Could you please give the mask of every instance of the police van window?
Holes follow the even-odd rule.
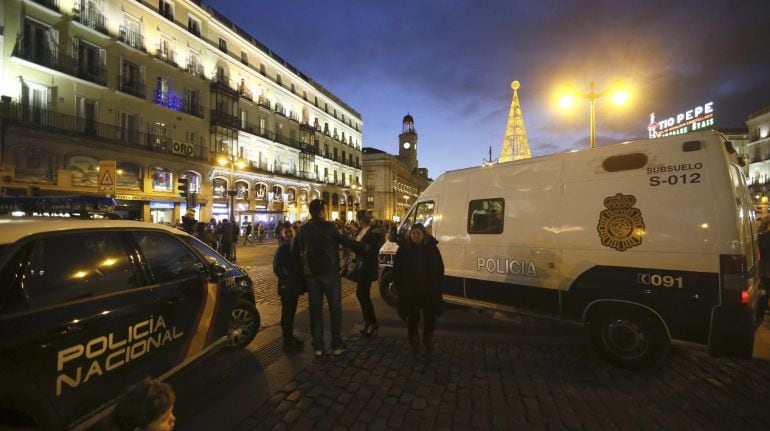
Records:
[[[48,236],[35,239],[31,245],[31,253],[25,279],[22,284],[23,295],[26,299],[28,307],[41,307],[58,304],[77,299],[96,296],[138,286],[138,278],[117,232],[99,232],[72,233]]]
[[[421,224],[426,228],[428,232],[432,234],[432,226],[434,210],[435,205],[433,201],[425,201],[417,204],[407,216],[399,229],[399,235],[405,235],[414,222],[415,223]]]
[[[504,200],[500,198],[485,199],[473,200],[469,202],[468,215],[468,223],[467,230],[469,234],[499,234],[503,232],[504,222]]]
[[[178,280],[191,276],[200,276],[207,266],[190,250],[177,239],[171,235],[161,232],[135,232],[133,235],[138,245],[155,283],[161,283]]]
[[[603,169],[608,172],[613,172],[639,169],[645,166],[648,160],[647,155],[640,153],[630,153],[632,154],[627,154],[609,157],[603,161]]]

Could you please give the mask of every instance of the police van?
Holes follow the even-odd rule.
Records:
[[[255,304],[251,281],[245,272],[190,235],[161,225],[143,222],[43,217],[0,217],[0,396],[0,429],[13,428],[52,430],[89,428],[105,416],[123,390],[148,375],[165,379],[183,367],[222,347],[241,348],[252,340],[259,329],[260,319]]]
[[[739,159],[731,143],[716,131],[637,141],[486,166],[445,172],[418,197],[397,231],[401,239],[413,223],[423,223],[437,239],[446,268],[443,289],[445,300],[462,304],[559,316],[584,323],[593,345],[605,359],[617,366],[634,369],[658,364],[664,357],[672,340],[709,346],[718,355],[751,356],[755,329],[761,321],[763,290],[759,283],[757,234],[754,229],[754,211]],[[392,241],[381,248],[381,297],[393,306],[399,293],[393,282],[392,261],[398,246]]]

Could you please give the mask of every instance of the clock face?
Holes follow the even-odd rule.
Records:
[[[403,148],[405,149],[409,149],[411,145],[409,142],[404,142],[403,144]]]

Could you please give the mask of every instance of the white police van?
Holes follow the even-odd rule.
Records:
[[[716,355],[751,356],[754,332],[761,319],[760,300],[765,293],[759,285],[757,236],[754,230],[754,212],[740,164],[732,144],[715,131],[620,144],[444,173],[420,195],[397,231],[401,238],[413,222],[427,225],[437,239],[445,264],[444,299],[461,304],[555,315],[584,322],[593,344],[605,359],[620,367],[641,368],[657,364],[664,358],[671,340],[708,345]],[[398,246],[387,242],[380,251],[382,297],[392,305],[396,302],[397,286],[393,285],[392,260]]]

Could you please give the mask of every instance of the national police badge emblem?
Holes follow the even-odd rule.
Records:
[[[618,193],[614,196],[608,197],[604,199],[604,205],[606,209],[601,211],[597,228],[601,241],[602,245],[621,251],[640,245],[645,231],[645,225],[642,216],[641,211],[633,206],[636,202],[636,198],[631,195],[625,195]]]

